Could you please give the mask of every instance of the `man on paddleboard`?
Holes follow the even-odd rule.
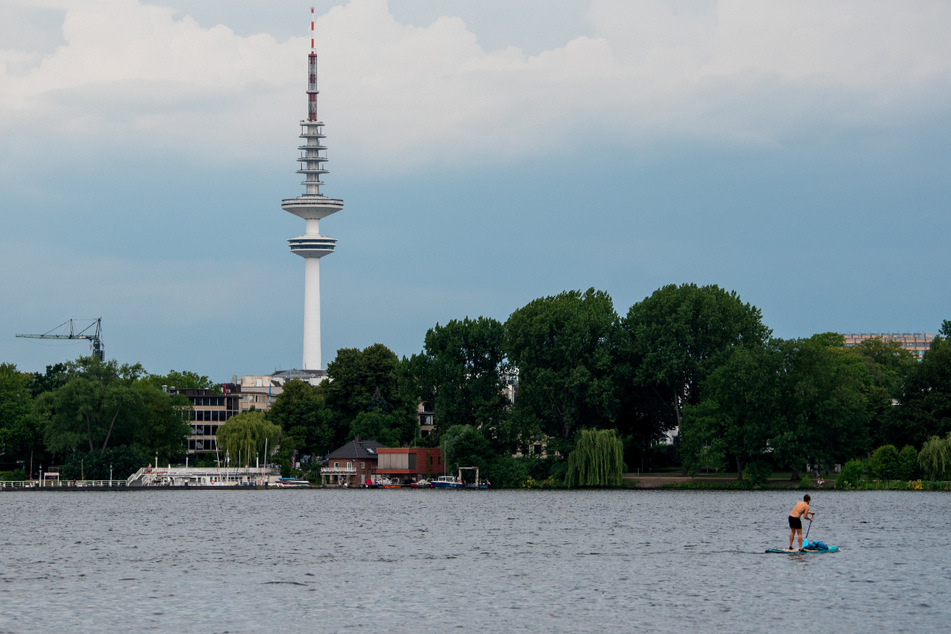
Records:
[[[811,501],[810,495],[806,494],[802,501],[798,502],[789,515],[788,522],[791,530],[789,540],[789,549],[792,550],[793,546],[794,537],[798,535],[799,548],[802,549],[803,545],[802,524],[801,519],[804,518],[811,521],[814,512],[810,512],[809,502]]]

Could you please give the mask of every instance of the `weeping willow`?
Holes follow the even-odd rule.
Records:
[[[621,484],[623,469],[623,444],[614,430],[583,430],[579,436],[574,450],[569,454],[567,462],[566,485],[571,486],[617,486]]]
[[[927,475],[930,480],[942,480],[947,478],[951,467],[951,432],[945,439],[935,436],[924,443],[918,457],[919,466]]]
[[[240,414],[231,418],[223,425],[219,427],[216,434],[219,448],[225,451],[236,464],[240,460],[245,465],[253,464],[254,460],[253,456],[261,455],[267,445],[269,454],[276,448],[281,436],[281,428],[267,420],[263,412],[253,411]]]

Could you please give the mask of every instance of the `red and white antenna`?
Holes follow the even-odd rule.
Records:
[[[311,20],[310,24],[311,36],[311,47],[308,59],[309,76],[307,93],[308,95],[308,121],[317,121],[317,96],[318,92],[317,85],[317,57],[315,45],[315,26],[314,7],[311,7]]]

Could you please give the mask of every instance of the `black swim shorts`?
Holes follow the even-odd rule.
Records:
[[[791,529],[800,529],[800,531],[802,527],[801,518],[790,515],[789,518],[789,525]]]

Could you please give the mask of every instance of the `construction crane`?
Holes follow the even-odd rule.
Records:
[[[15,336],[19,338],[52,339],[71,339],[69,340],[82,339],[89,340],[94,354],[100,361],[104,361],[104,350],[101,338],[101,316],[81,330],[76,330],[73,318],[43,334],[16,334]],[[69,334],[65,334],[65,328],[68,324]],[[89,331],[95,327],[94,331]]]

